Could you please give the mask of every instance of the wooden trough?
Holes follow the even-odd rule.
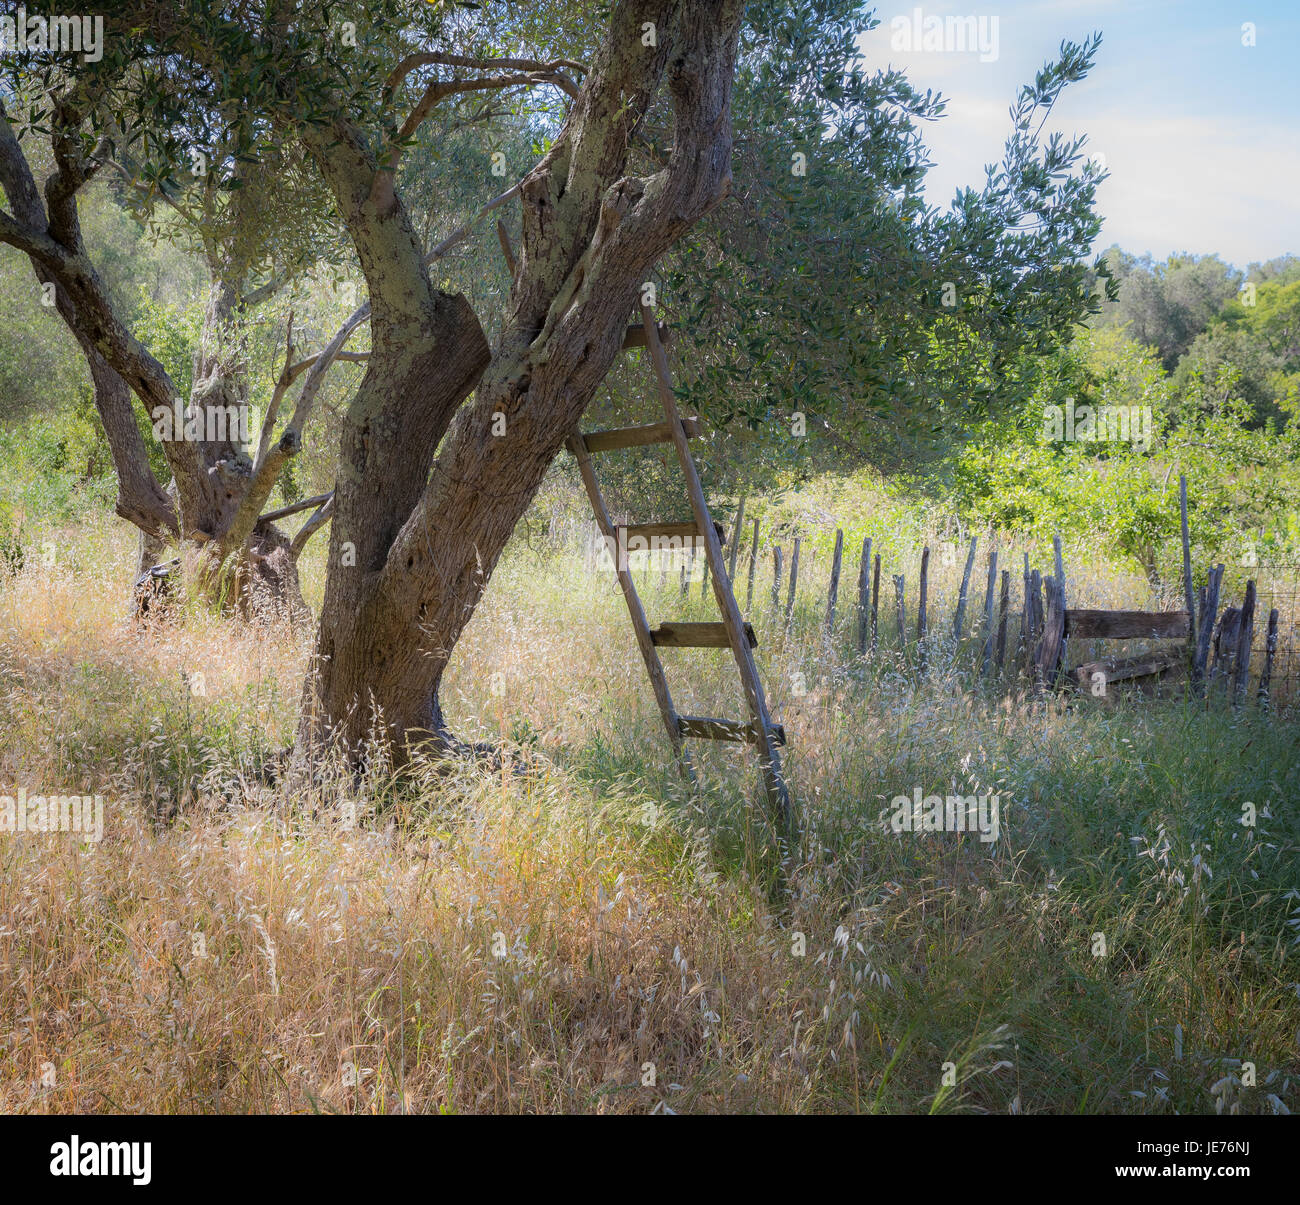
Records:
[[[1043,580],[1047,603],[1033,657],[1037,679],[1042,688],[1056,684],[1060,677],[1066,644],[1070,640],[1158,640],[1172,642],[1166,650],[1150,650],[1134,656],[1105,658],[1081,663],[1064,676],[1096,696],[1105,696],[1108,684],[1154,678],[1175,670],[1187,670],[1194,688],[1203,695],[1208,683],[1221,682],[1239,702],[1245,696],[1250,669],[1256,599],[1255,581],[1248,582],[1241,607],[1229,606],[1218,612],[1219,593],[1223,570],[1221,564],[1210,571],[1207,586],[1201,589],[1196,623],[1188,610],[1161,612],[1113,610],[1068,609],[1060,606],[1060,592],[1051,576]],[[1270,613],[1265,662],[1259,689],[1261,700],[1267,699],[1276,644],[1277,611]]]
[[[1106,686],[1112,682],[1131,681],[1161,675],[1170,670],[1188,665],[1192,654],[1190,614],[1184,610],[1161,612],[1074,609],[1064,611],[1062,639],[1105,639],[1112,640],[1151,639],[1179,641],[1179,646],[1165,651],[1154,651],[1128,657],[1109,658],[1082,663],[1073,670],[1073,676],[1081,687],[1095,694],[1104,694]]]

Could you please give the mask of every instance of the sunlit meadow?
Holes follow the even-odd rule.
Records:
[[[489,766],[418,761],[398,778],[377,750],[365,778],[285,776],[279,755],[291,742],[311,633],[243,625],[191,607],[146,628],[126,620],[132,546],[115,520],[46,533],[58,554],[0,579],[0,792],[102,793],[107,830],[100,846],[67,834],[0,834],[0,1110],[219,1112],[1290,1112],[1300,1096],[1297,850],[1300,738],[1293,715],[1164,698],[1037,700],[1009,678],[994,688],[973,677],[984,583],[972,588],[968,640],[936,649],[923,678],[912,648],[899,654],[889,575],[902,572],[913,591],[921,542],[942,533],[884,527],[883,586],[876,654],[856,655],[856,566],[863,531],[848,533],[835,632],[823,633],[830,540],[808,543],[791,631],[770,605],[771,555],[759,561],[751,618],[804,836],[783,884],[745,747],[693,744],[702,785],[691,795],[680,784],[614,579],[590,572],[575,539],[517,539],[499,569],[452,665],[443,705],[460,735],[501,745],[507,757]],[[913,792],[999,795],[1001,837],[892,832],[890,800]],[[734,668],[724,652],[665,650],[666,667],[681,712],[742,716]],[[653,569],[638,578],[652,618],[715,618],[699,586]],[[1147,601],[1146,583],[1082,563],[1069,569],[1080,606]],[[935,555],[930,605],[936,631],[949,627],[962,559]],[[307,565],[307,596],[319,599],[324,540]],[[1021,550],[1006,548],[1015,585]]]

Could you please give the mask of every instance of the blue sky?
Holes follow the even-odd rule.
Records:
[[[946,208],[958,186],[982,184],[985,164],[1000,159],[1009,124],[1007,110],[1017,90],[1068,39],[1079,41],[1096,29],[1104,35],[1096,66],[1086,81],[1068,88],[1046,128],[1085,134],[1112,174],[1099,188],[1099,210],[1106,221],[1096,249],[1115,243],[1134,253],[1217,252],[1239,266],[1288,252],[1300,254],[1300,0],[1009,0],[942,0],[922,4],[880,1],[875,11],[882,24],[860,42],[870,67],[901,66],[916,87],[940,90],[949,101],[947,116],[926,127],[925,138],[936,164],[927,178],[926,200]],[[912,30],[917,7],[922,16],[997,17],[996,57],[974,51],[909,48],[899,18]],[[1244,46],[1242,25],[1255,24],[1255,46]]]

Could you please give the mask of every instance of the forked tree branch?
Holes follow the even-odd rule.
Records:
[[[433,109],[447,97],[473,92],[552,84],[576,102],[580,90],[561,68],[585,72],[585,67],[571,60],[546,61],[523,58],[478,58],[434,52],[406,56],[391,72],[385,85],[384,107],[391,103],[398,89],[411,73],[425,66],[436,65],[487,71],[504,71],[508,73],[430,81],[408,115],[394,133],[380,158],[371,189],[372,200],[382,209],[393,200],[394,179],[402,155],[408,142]]]
[[[318,359],[318,355],[313,355],[295,363],[288,370],[290,381],[295,380],[304,372],[311,368]],[[336,362],[346,362],[363,363],[368,361],[371,353],[362,351],[355,352],[341,351],[334,357]]]
[[[301,389],[288,425],[275,445],[269,445],[269,432],[289,384],[283,372],[277,385],[259,443],[266,443],[265,451],[260,447],[248,488],[222,540],[223,554],[228,556],[243,549],[259,519],[263,507],[288,460],[301,451],[302,433],[327,372],[356,328],[371,315],[369,301],[354,313],[314,360]],[[286,369],[291,353],[286,356]]]
[[[332,518],[334,503],[334,495],[332,491],[321,506],[307,521],[294,537],[290,547],[290,555],[296,560],[301,554],[311,536]]]
[[[287,319],[285,362],[281,373],[277,380],[260,432],[254,463],[255,469],[264,462],[284,395],[293,379],[289,371],[293,353],[293,314],[291,310]]]
[[[333,490],[329,493],[308,498],[281,508],[261,514],[256,522],[258,526],[279,520],[288,517],[306,510],[321,506],[333,496]]]
[[[401,152],[400,144],[405,143],[414,133],[437,104],[449,96],[484,90],[495,90],[513,87],[529,87],[546,83],[560,84],[554,74],[528,73],[431,82],[398,130],[394,141],[399,145],[392,147],[386,161],[393,169]],[[569,94],[576,97],[576,89]]]
[[[559,77],[556,81],[567,93],[576,98],[577,88],[560,70],[565,68],[584,75],[588,69],[574,60],[560,59],[545,61],[528,58],[479,58],[434,52],[425,52],[407,56],[396,65],[385,83],[385,103],[390,102],[395,91],[412,72],[422,67],[435,65],[477,70],[509,70]]]

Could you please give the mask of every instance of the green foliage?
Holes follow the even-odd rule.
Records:
[[[1117,288],[1114,298],[1104,303],[1093,325],[1100,327],[1109,325],[1128,326],[1135,341],[1156,347],[1164,367],[1170,371],[1240,287],[1244,274],[1216,256],[1175,255],[1158,264],[1148,255],[1137,258],[1112,245],[1102,258]]]
[[[1231,398],[1246,403],[1251,412],[1249,422],[1257,426],[1269,419],[1280,420],[1297,415],[1297,399],[1300,394],[1300,277],[1289,280],[1276,277],[1258,284],[1249,281],[1242,293],[1227,303],[1207,330],[1199,336],[1179,365],[1178,377],[1185,381],[1196,375],[1220,389],[1220,401]]]
[[[6,247],[0,249],[0,423],[16,422],[46,409],[51,403],[87,392],[90,378],[80,348],[54,309],[41,305],[41,289],[26,257]]]
[[[868,71],[857,49],[859,35],[877,22],[849,0],[822,0],[812,6],[749,5],[734,101],[737,142],[732,196],[674,250],[665,271],[671,316],[690,342],[694,369],[680,388],[686,404],[722,425],[740,423],[765,435],[744,445],[750,479],[766,479],[776,465],[802,464],[807,474],[834,463],[902,464],[933,456],[971,417],[1016,404],[1014,364],[1023,352],[1044,353],[1064,342],[1093,303],[1082,263],[1099,226],[1092,207],[1100,174],[1082,159],[1082,139],[1039,138],[1043,118],[1065,87],[1087,75],[1100,39],[1069,45],[1016,98],[1005,156],[979,191],[964,190],[946,213],[926,206],[919,189],[928,163],[919,123],[943,115],[942,99],[915,91],[898,71]],[[809,437],[791,436],[791,415],[804,414]]]
[[[1279,559],[1296,552],[1282,517],[1300,504],[1297,431],[1251,427],[1249,406],[1230,397],[1211,407],[1197,391],[1203,383],[1194,376],[1184,392],[1162,371],[1154,349],[1138,347],[1117,330],[1085,334],[1066,351],[1039,363],[1033,398],[1023,412],[984,423],[955,456],[951,498],[970,521],[1047,540],[1054,534],[1095,542],[1136,562],[1154,582],[1169,579],[1179,560],[1178,476],[1185,473],[1189,482],[1190,525],[1199,556],[1237,559],[1247,534],[1266,529],[1270,555]],[[1149,408],[1153,434],[1149,449],[1136,442],[1053,441],[1044,420],[1047,406]]]
[[[57,522],[74,518],[89,509],[110,509],[117,489],[106,441],[89,399],[83,396],[81,407],[68,406],[27,419],[17,424],[0,426],[0,546],[17,547],[23,532],[36,523]]]
[[[188,398],[192,384],[194,356],[201,338],[203,322],[202,308],[195,302],[185,305],[156,301],[142,285],[137,300],[134,333],[164,367],[182,399]],[[136,406],[136,414],[154,474],[159,480],[166,482],[170,475],[161,444],[153,436],[151,423],[142,406]]]

